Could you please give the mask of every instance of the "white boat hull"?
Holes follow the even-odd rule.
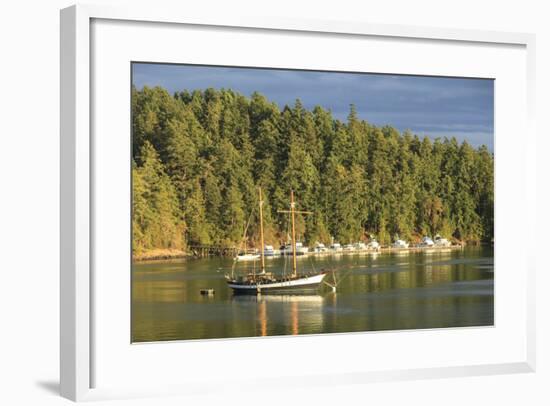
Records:
[[[326,273],[318,274],[311,276],[306,276],[295,279],[260,283],[240,283],[233,281],[228,281],[228,286],[233,289],[237,293],[253,294],[262,293],[278,293],[291,292],[316,291],[326,275]]]
[[[249,254],[245,255],[241,255],[236,257],[236,260],[239,261],[254,261],[259,259],[260,257],[260,255],[252,254]]]

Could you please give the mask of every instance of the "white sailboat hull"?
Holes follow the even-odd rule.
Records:
[[[246,254],[244,255],[240,255],[236,257],[236,260],[239,261],[254,261],[259,259],[261,255],[257,254]]]
[[[304,291],[316,291],[326,275],[325,273],[310,276],[304,276],[296,279],[259,283],[240,283],[233,281],[228,281],[228,286],[233,289],[237,293],[246,293],[250,294],[265,293],[301,292]]]

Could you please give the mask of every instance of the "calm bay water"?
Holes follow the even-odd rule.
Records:
[[[469,247],[462,250],[427,253],[410,253],[367,255],[347,255],[298,258],[298,267],[303,270],[339,268],[342,276],[351,269],[341,281],[335,294],[326,285],[315,295],[287,295],[235,296],[225,283],[224,274],[231,272],[232,260],[227,258],[213,258],[144,263],[135,264],[132,273],[132,342],[260,336],[270,335],[326,333],[493,325],[494,300],[493,295],[493,249],[489,247]],[[285,266],[285,258],[266,259],[267,271],[281,272]],[[203,288],[215,288],[215,296],[202,296],[199,291]],[[239,263],[235,270],[243,272],[252,267],[251,263]]]

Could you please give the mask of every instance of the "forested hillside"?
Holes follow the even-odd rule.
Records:
[[[146,88],[132,90],[133,159],[132,166],[133,192],[133,254],[161,248],[183,249],[194,244],[234,246],[239,244],[246,223],[253,212],[249,229],[253,238],[258,235],[257,187],[261,185],[264,196],[264,225],[267,243],[277,244],[287,237],[288,218],[277,213],[277,209],[288,209],[290,188],[294,190],[298,208],[313,211],[314,215],[298,217],[297,234],[306,243],[338,241],[344,243],[361,240],[372,234],[385,244],[397,236],[409,240],[436,233],[464,241],[489,241],[493,236],[493,155],[485,146],[475,149],[466,142],[460,144],[453,138],[432,141],[388,126],[378,127],[368,123],[368,117],[359,117],[352,105],[346,123],[335,119],[330,112],[318,106],[309,111],[299,101],[282,109],[257,92],[249,98],[231,90],[182,91],[172,95],[162,88]]]

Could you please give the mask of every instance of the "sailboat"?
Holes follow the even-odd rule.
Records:
[[[242,254],[238,254],[234,259],[238,261],[252,261],[256,260],[260,258],[260,256],[259,254],[251,253],[240,253]]]
[[[253,272],[246,275],[234,277],[232,270],[232,275],[226,275],[226,280],[229,287],[237,294],[256,294],[279,293],[296,293],[313,292],[317,291],[320,285],[327,274],[325,271],[299,274],[297,270],[296,251],[295,214],[313,214],[310,212],[296,210],[293,191],[291,191],[290,198],[290,210],[279,210],[278,213],[290,213],[292,230],[292,261],[293,265],[291,274],[277,277],[270,272],[266,272],[265,265],[265,250],[260,250],[260,268],[258,273],[254,267]],[[260,240],[261,246],[264,247],[263,221],[263,214],[262,209],[263,203],[261,189],[259,189]]]

